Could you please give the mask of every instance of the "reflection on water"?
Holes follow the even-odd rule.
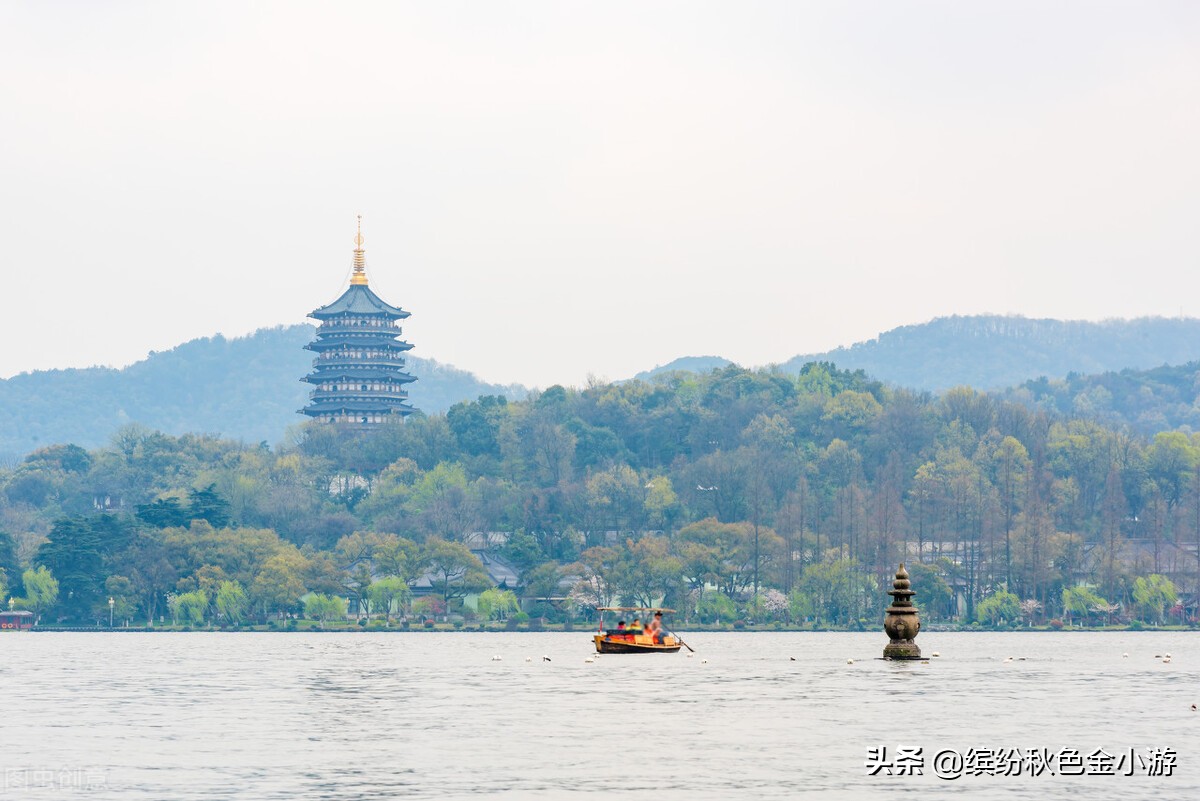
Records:
[[[687,638],[697,655],[605,655],[588,664],[592,646],[587,632],[510,634],[221,634],[0,634],[0,798],[211,799],[569,798],[587,796],[669,799],[792,798],[803,792],[834,798],[967,792],[977,798],[1109,798],[1197,796],[1200,786],[1200,689],[1196,635],[1153,633],[922,634],[924,653],[941,652],[926,665],[876,660],[887,640],[884,634],[693,634]],[[930,756],[939,749],[1121,749],[1174,748],[1179,754],[1174,776],[968,776],[950,783],[932,776],[869,776],[864,765],[869,747],[920,746]],[[1170,651],[1170,665],[1153,656]]]

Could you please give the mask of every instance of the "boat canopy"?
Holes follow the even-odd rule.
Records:
[[[672,614],[677,610],[663,607],[597,607],[597,611],[610,611],[619,612],[632,611],[655,612],[660,612]]]

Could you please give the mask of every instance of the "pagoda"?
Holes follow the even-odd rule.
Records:
[[[308,316],[320,321],[315,340],[304,347],[316,353],[312,372],[301,380],[314,385],[309,404],[299,412],[325,422],[369,426],[399,421],[416,410],[409,403],[405,386],[417,379],[406,371],[404,353],[413,347],[398,338],[402,331],[397,321],[410,317],[409,312],[385,302],[369,288],[365,268],[364,242],[359,214],[358,232],[355,237],[353,272],[348,289],[332,303],[314,310]]]

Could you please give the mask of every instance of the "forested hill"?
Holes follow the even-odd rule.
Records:
[[[249,442],[279,442],[287,427],[304,419],[295,412],[306,404],[310,386],[299,380],[310,371],[313,354],[302,347],[315,337],[312,325],[265,328],[247,337],[227,339],[221,336],[193,340],[122,369],[96,368],[28,372],[0,382],[0,458],[10,460],[42,446],[70,442],[90,449],[105,444],[117,427],[136,422],[168,434],[212,433]],[[457,401],[474,399],[482,394],[502,394],[514,399],[524,396],[524,387],[486,384],[470,373],[427,359],[409,356],[410,370],[419,380],[409,388],[412,403],[426,413],[442,413]]]
[[[904,387],[936,391],[964,385],[986,390],[1011,387],[1039,377],[1062,378],[1071,373],[1090,374],[1184,363],[1200,359],[1200,318],[1143,318],[1097,322],[1032,319],[1015,316],[953,316],[893,329],[871,340],[826,352],[798,356],[781,365],[788,372],[797,372],[809,361],[829,361],[844,369],[861,369],[874,378]]]

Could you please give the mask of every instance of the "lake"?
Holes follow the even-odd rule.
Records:
[[[28,799],[348,799],[585,798],[722,799],[926,797],[968,792],[972,798],[1185,798],[1200,794],[1200,647],[1195,633],[923,633],[918,639],[929,664],[879,661],[887,637],[880,633],[684,633],[696,655],[593,655],[588,631],[570,633],[0,633],[0,797]],[[1028,775],[1046,751],[1056,774]],[[1067,773],[1091,754],[1080,775],[1056,775],[1064,748]],[[944,773],[978,772],[949,780],[934,775],[935,758]],[[996,762],[1023,767],[1019,775],[1000,775]],[[900,748],[922,749],[921,754],[895,760]],[[918,765],[923,775],[887,775]]]

